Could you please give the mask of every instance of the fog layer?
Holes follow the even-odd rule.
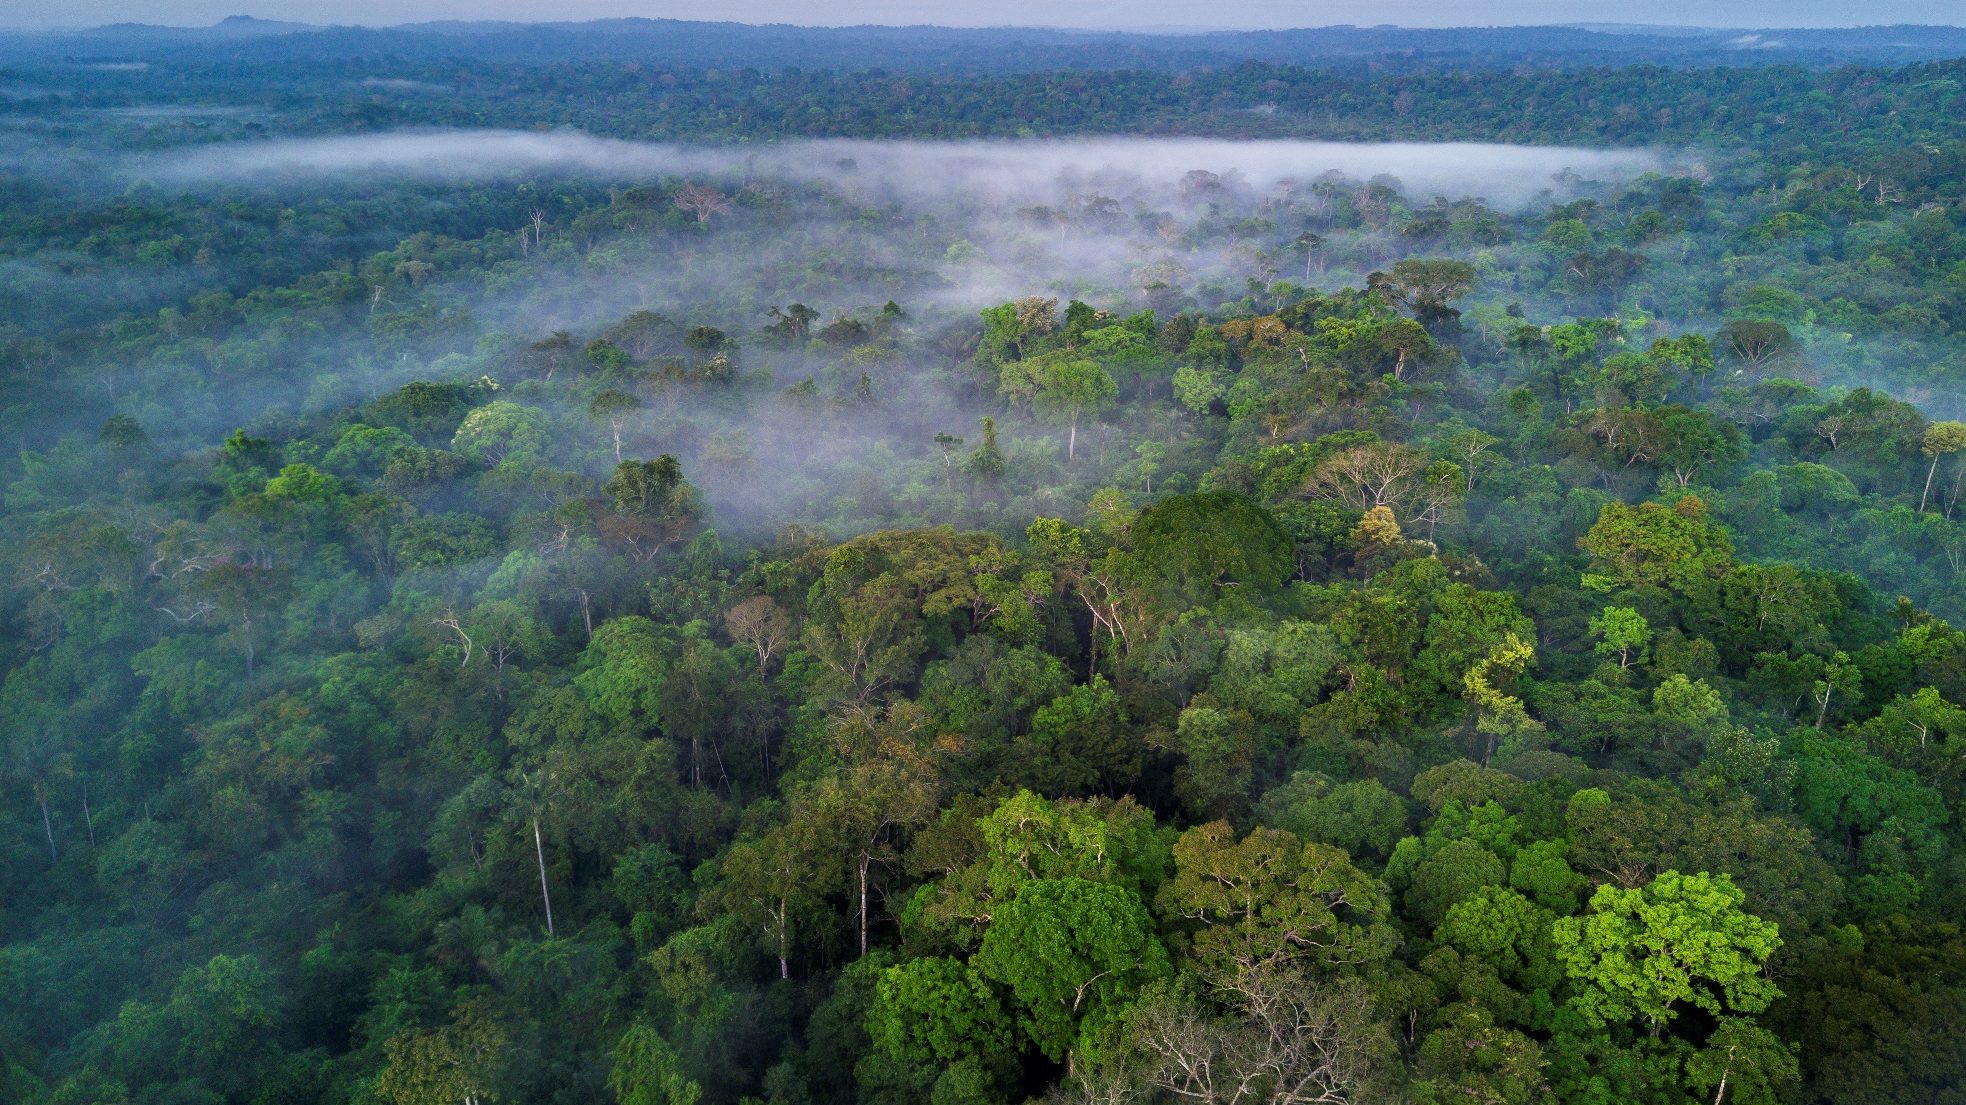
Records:
[[[1464,143],[1357,143],[1113,138],[1109,139],[952,142],[815,140],[746,147],[683,146],[604,139],[576,131],[444,130],[222,144],[146,158],[135,167],[145,175],[180,183],[270,183],[309,177],[386,177],[446,181],[491,179],[515,173],[554,173],[608,179],[729,172],[830,185],[863,194],[916,198],[964,193],[999,202],[1035,202],[1065,187],[1125,191],[1142,184],[1171,185],[1196,167],[1237,176],[1258,189],[1335,172],[1351,176],[1393,175],[1415,193],[1449,192],[1517,206],[1549,188],[1559,173],[1615,181],[1665,167],[1666,159],[1660,152]]]

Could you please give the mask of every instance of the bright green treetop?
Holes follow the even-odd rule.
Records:
[[[1715,1015],[1730,1012],[1760,1013],[1781,993],[1762,973],[1762,965],[1781,943],[1776,925],[1740,910],[1744,895],[1726,875],[1665,871],[1643,888],[1625,889],[1605,884],[1593,895],[1587,915],[1556,920],[1552,933],[1560,956],[1577,988],[1571,1005],[1592,1021],[1606,1023],[1645,1018],[1655,1034],[1678,1015],[1680,1006],[1690,1004]]]

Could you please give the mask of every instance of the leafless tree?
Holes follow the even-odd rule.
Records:
[[[729,200],[721,193],[707,186],[691,185],[678,190],[673,201],[677,207],[694,215],[699,224],[705,224],[715,215],[726,212],[729,208]]]
[[[1387,1040],[1376,1024],[1366,991],[1355,983],[1320,987],[1297,973],[1285,971],[1246,974],[1228,996],[1238,1007],[1239,1016],[1216,1017],[1194,1001],[1152,1001],[1137,1011],[1130,1035],[1139,1060],[1138,1079],[1175,1100],[1203,1105],[1344,1105],[1372,1099],[1383,1066]],[[1124,1100],[1109,1093],[1089,1100],[1116,1102]]]
[[[760,676],[765,674],[771,657],[790,639],[793,628],[792,619],[780,605],[768,596],[760,595],[743,600],[725,614],[726,628],[732,639],[752,648],[758,656]]]
[[[460,619],[454,610],[447,610],[443,616],[433,619],[433,625],[449,630],[457,635],[462,645],[462,658],[460,667],[468,667],[473,654],[473,640],[464,629]]]
[[[1360,511],[1381,505],[1397,509],[1412,495],[1417,476],[1429,465],[1426,454],[1415,448],[1395,443],[1376,442],[1345,449],[1322,462],[1306,480],[1305,491],[1313,497],[1336,499]]]

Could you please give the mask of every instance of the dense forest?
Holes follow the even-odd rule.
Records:
[[[1155,64],[1103,73],[1027,71],[1004,41],[923,35],[920,49],[1006,51],[942,74],[484,55],[229,57],[172,39],[173,60],[38,53],[0,75],[0,342],[0,1101],[37,1105],[996,1105],[1966,1103],[1966,360],[1966,61],[1869,68],[1538,65]]]
[[[500,60],[536,65],[601,60],[723,68],[881,69],[962,75],[1141,69],[1175,72],[1251,61],[1364,71],[1556,69],[1642,64],[1682,67],[1791,65],[1817,68],[1848,64],[1893,65],[1955,57],[1966,51],[1966,27],[1905,25],[1761,30],[1603,25],[1424,28],[1343,26],[1254,31],[1160,32],[1004,27],[754,25],[640,18],[571,22],[437,21],[385,27],[333,26],[232,16],[206,28],[124,23],[86,29],[0,32],[0,61],[139,60],[171,65],[209,60],[215,52],[253,62],[346,59]]]

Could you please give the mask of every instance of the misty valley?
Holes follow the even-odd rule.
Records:
[[[1630,29],[1354,30],[1194,36],[667,23],[319,28],[254,21],[0,37],[0,1101],[25,1105],[1375,1105],[1966,1103],[1966,309],[1966,40],[1947,27],[1749,40]]]

